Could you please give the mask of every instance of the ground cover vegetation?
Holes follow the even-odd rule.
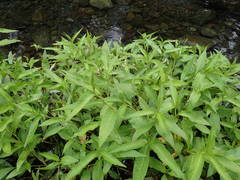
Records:
[[[143,34],[141,38],[125,46],[116,45],[110,49],[108,42],[98,46],[97,38],[87,34],[78,39],[78,33],[71,37],[67,36],[60,41],[56,42],[53,47],[45,48],[43,55],[39,58],[27,58],[15,57],[10,53],[8,57],[1,59],[0,68],[0,179],[71,179],[92,180],[111,179],[131,179],[135,180],[152,179],[183,179],[190,180],[219,178],[228,180],[240,178],[240,125],[239,118],[240,110],[239,77],[240,65],[230,61],[219,52],[208,54],[205,47],[198,46],[194,47],[180,45],[178,41],[162,41],[151,35]]]

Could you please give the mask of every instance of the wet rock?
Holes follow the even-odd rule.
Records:
[[[100,9],[111,8],[113,5],[111,1],[112,0],[90,0],[90,2],[89,2],[91,6],[95,7]]]
[[[182,42],[184,44],[192,46],[198,45],[203,46],[207,46],[205,47],[211,48],[215,45],[216,45],[217,42],[214,40],[209,38],[201,37],[203,36],[193,35],[187,35],[185,36],[184,36],[180,38],[179,37],[180,42]]]
[[[217,36],[217,32],[213,29],[207,26],[203,26],[201,29],[201,35],[205,36],[206,37],[212,38]]]
[[[135,14],[132,12],[128,12],[128,13],[126,17],[126,21],[128,22],[132,21],[135,17]]]
[[[79,15],[83,16],[86,15],[94,15],[96,13],[94,9],[90,7],[85,7],[87,8],[80,8],[79,11]]]
[[[190,18],[190,21],[195,24],[200,25],[202,25],[216,18],[216,12],[212,10],[208,9],[202,9],[198,10],[194,16]]]
[[[42,46],[47,46],[50,40],[48,29],[44,27],[39,27],[41,28],[36,28],[35,31],[32,31],[31,36],[33,40],[36,44],[38,44]]]
[[[194,32],[198,31],[197,30],[197,28],[193,27],[189,27],[189,31]]]

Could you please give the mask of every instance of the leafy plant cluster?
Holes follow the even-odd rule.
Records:
[[[238,90],[240,65],[230,61],[219,52],[207,54],[206,48],[198,46],[194,47],[180,45],[177,41],[162,41],[151,35],[143,34],[141,38],[125,46],[116,45],[111,49],[107,43],[97,45],[97,38],[87,34],[77,39],[78,33],[72,37],[63,38],[52,47],[47,48],[40,59],[30,58],[26,60],[10,56],[6,59],[1,60],[0,69],[0,179],[18,179],[22,177],[36,179],[79,179],[83,180],[120,179],[142,180],[146,178],[195,180],[208,178],[209,179],[240,179],[240,132],[239,128],[240,100],[240,94]]]

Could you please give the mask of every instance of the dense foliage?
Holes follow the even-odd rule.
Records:
[[[157,179],[179,179],[196,180],[202,178],[215,179],[219,176],[227,180],[240,178],[240,132],[239,128],[240,102],[240,94],[238,90],[240,65],[229,61],[219,52],[207,54],[205,47],[192,47],[180,45],[177,41],[162,41],[145,34],[139,39],[125,46],[116,45],[112,48],[106,43],[100,46],[96,43],[97,39],[87,34],[78,39],[77,34],[73,37],[67,37],[56,43],[51,48],[47,48],[40,59],[33,58],[25,60],[10,55],[7,59],[2,59],[0,65],[0,179],[17,179],[21,177],[37,179],[63,179],[100,180],[105,178],[142,180],[146,177],[157,177]]]

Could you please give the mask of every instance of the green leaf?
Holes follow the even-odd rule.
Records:
[[[17,32],[18,30],[7,29],[5,28],[0,28],[0,33],[8,33]]]
[[[93,167],[92,176],[92,180],[103,180],[104,178],[103,169],[102,164],[102,160],[98,160],[94,165]]]
[[[234,161],[235,159],[235,161],[239,161],[240,159],[240,147],[236,147],[236,148],[231,149],[225,152],[224,155],[227,159]]]
[[[92,169],[85,169],[82,173],[81,180],[91,180],[91,173]]]
[[[133,136],[132,140],[134,141],[138,139],[139,137],[145,133],[146,133],[153,127],[153,123],[152,122],[148,122],[148,124],[143,125],[140,127],[136,128],[136,131]]]
[[[39,170],[50,170],[55,169],[59,166],[59,162],[53,162],[44,167],[40,168],[37,169]]]
[[[0,132],[2,132],[7,128],[10,123],[14,121],[14,118],[12,117],[8,117],[6,118],[2,118],[0,122]]]
[[[213,156],[206,156],[206,160],[208,160],[210,162],[220,175],[220,176],[226,180],[232,180],[232,179],[227,170],[223,167],[221,163],[219,163],[219,161]]]
[[[45,139],[51,136],[56,134],[65,127],[62,127],[64,126],[58,125],[56,126],[49,126],[49,127],[45,133],[44,137],[42,138]]]
[[[188,166],[186,175],[188,180],[191,180],[200,179],[200,175],[201,176],[204,164],[204,158],[203,153],[199,152],[201,153],[198,153],[190,155],[189,159],[188,160]]]
[[[81,96],[77,103],[76,107],[68,114],[67,113],[66,121],[69,121],[82,110],[83,107],[87,105],[87,104],[94,96],[93,94],[85,93],[85,94]],[[66,106],[65,108],[67,108]]]
[[[158,171],[163,173],[167,173],[167,169],[165,167],[162,162],[152,157],[150,157],[149,166],[150,167]]]
[[[68,165],[73,164],[79,161],[78,160],[78,159],[75,158],[71,156],[67,155],[66,155],[62,157],[61,160],[61,164],[64,165]]]
[[[141,140],[138,140],[134,142],[134,141],[129,143],[123,144],[120,145],[120,143],[116,148],[114,145],[114,149],[109,151],[111,153],[115,153],[123,151],[127,151],[136,149],[140,148],[146,144],[147,142],[147,141],[143,139],[139,139]]]
[[[25,150],[21,152],[18,158],[16,166],[16,170],[19,171],[21,168],[22,170],[22,167],[25,162],[26,160],[27,162],[27,159],[30,153],[30,150]]]
[[[47,69],[46,69],[44,73],[44,74],[54,82],[56,82],[60,84],[63,82],[63,79],[61,78],[52,71]]]
[[[0,47],[8,45],[19,42],[22,42],[20,40],[16,40],[12,39],[13,40],[7,39],[2,39],[4,40],[0,40]]]
[[[39,69],[36,68],[32,69],[26,70],[19,74],[17,78],[19,80],[27,76],[31,77],[31,76],[37,72],[38,70]]]
[[[42,117],[36,117],[31,124],[29,128],[29,130],[25,141],[24,146],[25,147],[30,143],[32,139],[34,134],[35,134],[35,132],[37,129],[39,122],[41,118]]]
[[[85,167],[98,156],[98,153],[94,151],[89,153],[83,158],[82,157],[79,163],[78,163],[74,166],[73,166],[66,176],[65,178],[66,180],[70,180],[75,177],[75,176],[80,175],[80,174]]]
[[[10,103],[14,101],[13,100],[12,98],[4,89],[0,88],[0,98],[1,96]]]
[[[176,176],[183,179],[184,175],[179,166],[171,155],[169,151],[165,148],[165,146],[156,140],[154,143],[150,144],[151,149],[155,152],[160,160],[168,165],[170,169],[174,172],[175,172]]]
[[[40,152],[39,154],[44,157],[48,160],[59,161],[59,157],[55,154],[47,152]]]
[[[4,179],[4,177],[6,177],[8,173],[14,169],[14,167],[6,167],[8,168],[4,168],[0,169],[0,179]]]
[[[220,156],[216,156],[216,158],[222,166],[223,166],[227,169],[238,174],[239,176],[240,174],[240,166],[236,163],[224,157]]]
[[[146,146],[142,148],[140,152],[145,155],[147,156],[145,157],[139,157],[135,158],[133,170],[133,180],[144,180],[147,173],[148,168],[149,164],[149,148],[150,147]]]
[[[126,167],[124,164],[111,154],[106,152],[101,152],[101,154],[104,159],[105,160],[110,163],[117,166]]]
[[[206,125],[210,125],[204,118],[204,113],[200,111],[193,111],[187,112],[188,111],[183,111],[178,114],[184,117],[187,117],[189,120],[198,124]]]
[[[198,59],[196,61],[196,72],[201,71],[199,70],[203,69],[207,62],[207,58],[206,51],[205,49],[200,55]]]
[[[133,150],[129,150],[131,151],[120,152],[115,154],[117,155],[114,155],[118,158],[130,158],[143,157],[147,157],[143,154],[138,152],[139,151]]]
[[[10,172],[6,178],[6,179],[10,179],[24,173],[27,169],[27,167],[26,166],[22,166],[18,171],[17,168]]]
[[[73,137],[80,136],[81,136],[85,135],[88,131],[92,131],[98,127],[100,126],[100,122],[91,122],[88,124],[84,125],[79,128],[78,132],[75,133]]]
[[[6,105],[1,105],[0,108],[0,114],[2,114],[12,109],[12,106],[9,104],[4,104]]]
[[[102,110],[101,111],[100,115],[101,119],[101,123],[99,133],[99,147],[101,147],[103,143],[107,140],[108,136],[110,135],[114,128],[116,120],[118,116],[117,115],[117,111],[114,109],[108,106],[104,106]]]
[[[169,142],[169,145],[170,143],[173,147],[174,146],[174,142],[173,137],[170,131],[167,123],[167,119],[163,116],[165,115],[159,113],[157,116],[157,119],[158,121],[156,125],[157,132]]]
[[[49,119],[43,122],[43,124],[42,122],[40,126],[42,127],[47,126],[58,123],[62,122],[62,119],[60,118],[53,118]]]
[[[154,114],[154,111],[148,110],[143,110],[145,111],[140,111],[134,112],[130,114],[126,117],[126,119],[137,118],[137,117],[146,116]]]

